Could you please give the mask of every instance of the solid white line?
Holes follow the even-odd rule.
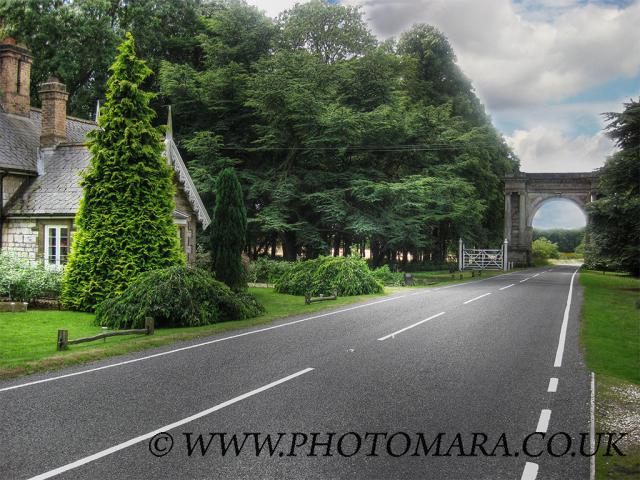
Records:
[[[547,392],[555,393],[557,391],[558,383],[558,378],[552,377],[554,378],[550,378]]]
[[[430,320],[440,316],[446,313],[445,311],[439,313],[420,321],[416,323],[399,330],[395,332],[380,338],[378,338],[379,341],[383,341],[389,338],[395,337],[395,335],[399,334],[405,331],[415,327]]]
[[[595,376],[594,372],[591,372],[591,381],[590,404],[590,452],[595,452]],[[590,480],[595,480],[595,455],[590,456]]]
[[[535,463],[530,462],[526,462],[523,473],[521,477],[521,480],[535,480],[537,476],[539,466]]]
[[[465,305],[472,302],[489,295],[491,295],[491,292],[490,292],[479,296],[466,301],[462,304],[466,304]]]
[[[12,390],[29,386],[53,381],[116,367],[176,353],[217,343],[259,333],[281,328],[315,319],[338,314],[402,298],[407,295],[388,298],[369,303],[309,317],[273,326],[216,339],[162,352],[129,360],[103,366],[39,380],[16,385],[0,389],[0,392]]]
[[[543,409],[541,412],[536,429],[536,432],[542,433],[546,433],[547,432],[550,419],[551,411],[550,409]]]
[[[515,285],[516,284],[511,284],[509,285],[508,285],[499,289],[501,291],[509,288]]]
[[[577,269],[573,274],[570,281],[570,286],[568,295],[561,328],[560,336],[554,363],[554,367],[561,367],[563,358],[563,354],[565,345],[567,328],[571,304],[573,285],[574,279],[578,271]]]
[[[236,397],[193,415],[164,426],[152,431],[91,455],[50,471],[44,473],[31,478],[30,480],[44,480],[76,468],[114,453],[151,438],[160,433],[166,432],[208,415],[219,410],[288,381],[307,373],[313,370],[313,368],[307,368],[293,374]]]

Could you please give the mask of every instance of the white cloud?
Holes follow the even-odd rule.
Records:
[[[574,137],[569,137],[557,130],[541,126],[537,126],[527,130],[517,130],[506,139],[521,160],[521,170],[528,172],[582,172],[589,171],[602,166],[605,160],[615,149],[612,143],[601,131],[592,136],[581,135]]]
[[[264,11],[269,17],[275,18],[277,15],[285,10],[292,8],[295,4],[300,3],[305,3],[309,0],[247,0],[248,4],[256,6],[260,10]]]
[[[415,23],[425,22],[436,26],[445,33],[453,45],[463,69],[471,78],[481,97],[491,111],[514,105],[529,105],[565,99],[581,91],[621,76],[631,77],[640,71],[640,56],[629,54],[640,49],[640,0],[624,9],[609,5],[588,4],[581,5],[574,1],[550,0],[536,2],[548,16],[550,4],[557,15],[542,21],[538,15],[528,13],[533,2],[526,2],[518,8],[508,0],[347,0],[343,3],[362,4],[374,31],[381,37],[397,35]]]

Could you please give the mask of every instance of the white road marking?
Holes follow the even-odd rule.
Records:
[[[566,337],[567,327],[570,311],[574,279],[578,271],[577,269],[573,274],[570,281],[570,286],[563,318],[559,340],[556,354],[554,363],[554,367],[561,367],[563,358],[563,354],[565,345]]]
[[[536,432],[542,433],[546,433],[547,432],[550,419],[551,411],[550,409],[543,409],[540,414],[540,415],[536,429]]]
[[[532,278],[534,277],[528,277],[524,279],[519,281],[521,282],[519,283],[523,283],[527,281]]]
[[[537,476],[539,466],[535,463],[530,462],[526,462],[523,473],[521,477],[521,480],[535,480]]]
[[[595,452],[595,376],[594,372],[591,372],[591,381],[590,404],[590,452]],[[590,456],[590,480],[595,480],[595,455]]]
[[[0,389],[0,392],[12,390],[29,386],[53,381],[116,367],[176,353],[221,342],[268,331],[293,325],[315,319],[338,314],[406,297],[406,295],[383,299],[369,303],[309,317],[277,325],[234,335],[191,345],[154,354],[129,360],[103,366],[39,380],[16,385]]]
[[[489,295],[491,295],[491,292],[490,292],[479,296],[466,301],[462,304],[466,304],[465,305],[472,302]]]
[[[555,393],[557,391],[558,383],[558,378],[552,377],[554,378],[550,378],[547,392]]]
[[[166,432],[208,415],[219,410],[274,387],[314,370],[313,368],[307,368],[293,374],[275,381],[251,391],[236,397],[195,414],[167,425],[114,446],[55,469],[49,471],[31,478],[30,480],[42,480],[50,478],[79,467],[149,439],[160,433]]]
[[[501,291],[509,288],[515,285],[516,284],[511,284],[509,285],[508,285],[499,289]]]
[[[540,273],[538,273],[534,274],[531,278],[532,278],[536,277],[540,275]]]
[[[383,341],[389,338],[395,337],[395,335],[399,334],[405,331],[420,325],[426,322],[442,315],[446,313],[445,311],[439,313],[418,322],[385,336],[377,339],[380,341]]]

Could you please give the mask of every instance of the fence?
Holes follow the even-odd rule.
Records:
[[[57,350],[59,351],[66,350],[68,345],[88,342],[115,336],[138,334],[153,335],[155,328],[154,318],[148,317],[145,320],[145,328],[139,329],[120,330],[102,333],[91,337],[88,337],[71,340],[68,339],[68,330],[58,330],[57,343]]]
[[[502,270],[506,271],[509,269],[508,256],[508,241],[505,239],[500,249],[484,249],[466,248],[463,242],[462,237],[459,240],[459,270],[462,271],[466,269],[479,270]]]

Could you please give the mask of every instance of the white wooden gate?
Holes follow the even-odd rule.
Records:
[[[462,271],[466,269],[479,270],[502,270],[507,271],[509,266],[508,261],[508,241],[505,239],[500,249],[484,249],[466,248],[461,237],[459,240],[459,270]]]

